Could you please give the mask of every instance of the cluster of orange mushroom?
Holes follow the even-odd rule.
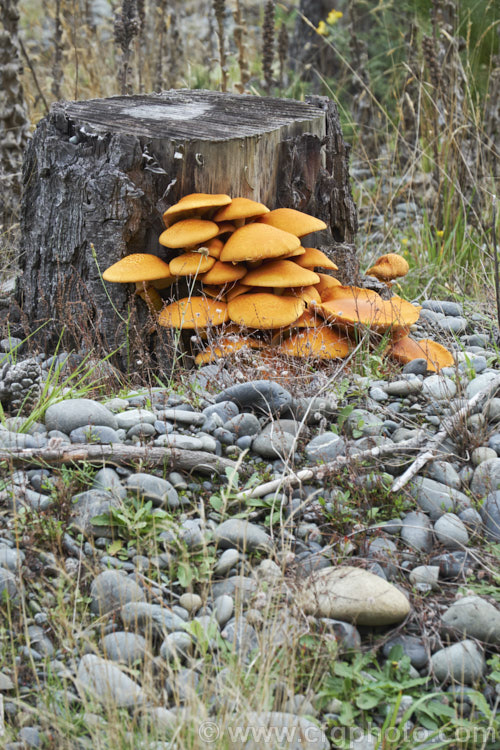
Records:
[[[430,340],[414,341],[409,336],[409,327],[419,319],[420,308],[395,295],[386,300],[370,289],[344,285],[327,271],[335,272],[339,268],[321,250],[301,245],[301,238],[327,228],[323,221],[295,209],[281,208],[270,211],[265,205],[250,199],[219,194],[195,194],[185,196],[162,215],[166,228],[159,237],[160,244],[170,249],[182,250],[181,254],[167,262],[154,255],[139,253],[128,255],[104,271],[105,281],[135,283],[137,292],[145,300],[161,327],[195,330],[203,339],[209,329],[216,331],[213,342],[195,357],[198,364],[209,362],[245,348],[268,349],[295,357],[328,359],[345,358],[352,349],[352,332],[360,327],[391,336],[386,354],[399,362],[406,363],[416,358],[425,358],[431,372],[453,363],[453,356],[443,346]],[[409,271],[403,256],[390,253],[381,257],[366,273],[389,284]],[[183,276],[200,284],[200,292],[166,304],[159,293]]]

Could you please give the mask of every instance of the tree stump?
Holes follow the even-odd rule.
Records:
[[[31,330],[49,320],[43,331],[46,339],[64,329],[75,339],[113,351],[136,329],[139,341],[144,341],[148,313],[141,300],[136,305],[128,286],[103,283],[101,274],[108,266],[131,252],[151,252],[168,261],[177,253],[159,245],[158,237],[163,229],[162,212],[188,192],[213,192],[250,197],[273,208],[289,206],[317,216],[325,221],[330,229],[314,235],[314,245],[326,248],[339,265],[344,281],[354,281],[358,270],[353,242],[356,229],[356,213],[350,190],[348,170],[348,148],[343,141],[336,104],[318,96],[306,102],[201,91],[174,90],[159,94],[57,103],[38,126],[28,148],[23,171],[24,191],[22,210],[22,272],[18,300]]]

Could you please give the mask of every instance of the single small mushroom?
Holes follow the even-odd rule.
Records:
[[[105,270],[102,276],[105,281],[120,283],[135,283],[136,287],[135,291],[147,304],[152,314],[156,316],[157,312],[162,309],[164,302],[153,285],[157,283],[160,288],[166,288],[174,282],[176,277],[170,272],[169,265],[155,255],[142,253],[133,253],[121,259]]]
[[[290,233],[298,237],[301,237],[317,231],[325,230],[327,226],[325,222],[315,217],[294,209],[286,208],[281,208],[271,211],[258,219],[259,223],[274,227]]]
[[[215,222],[199,219],[185,219],[177,222],[160,234],[159,243],[169,248],[181,249],[179,248],[190,248],[194,246],[208,241],[216,236],[218,232],[218,226]]]
[[[170,304],[162,309],[158,318],[159,324],[166,327],[181,329],[204,329],[210,326],[215,326],[220,325],[229,319],[227,304],[220,300],[215,300],[204,297],[190,297],[181,299]]]
[[[375,264],[366,271],[366,275],[373,276],[379,280],[387,283],[404,276],[409,272],[409,265],[405,258],[396,253],[389,253],[379,257]]]
[[[228,312],[231,320],[241,326],[259,329],[267,329],[280,328],[291,324],[302,314],[305,308],[304,301],[292,296],[278,296],[264,292],[242,294],[228,302]]]
[[[294,250],[300,246],[300,242],[296,236],[278,229],[261,224],[254,223],[238,228],[229,238],[222,249],[220,260],[224,262],[235,262],[253,261],[276,258]]]
[[[444,346],[430,339],[424,339],[416,341],[408,336],[406,336],[392,342],[387,350],[386,354],[401,364],[407,364],[415,359],[425,359],[427,363],[427,370],[435,372],[439,372],[442,367],[454,366],[454,356]]]
[[[306,247],[304,250],[304,254],[295,262],[303,268],[314,269],[320,267],[334,270],[338,270],[338,266],[324,253],[320,250],[315,248]]]
[[[216,194],[194,193],[182,197],[179,201],[164,212],[163,217],[164,223],[167,228],[180,219],[184,219],[196,217],[198,218],[206,214],[223,206],[231,203],[231,197],[224,194]]]

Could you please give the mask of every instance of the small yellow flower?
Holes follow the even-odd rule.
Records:
[[[408,245],[409,239],[405,237],[401,239],[401,244],[405,245],[404,246]]]
[[[337,10],[333,9],[329,12],[329,13],[327,17],[327,24],[332,25],[333,25],[338,22],[339,19],[343,17],[343,13]]]
[[[436,235],[440,238],[444,236],[444,230],[436,230]]]
[[[328,34],[328,30],[326,25],[324,21],[320,20],[318,25],[316,29],[316,32],[320,35],[325,36]]]

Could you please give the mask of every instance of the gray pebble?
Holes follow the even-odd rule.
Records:
[[[467,545],[469,538],[467,530],[465,526],[458,516],[452,513],[446,513],[437,520],[434,524],[434,531],[439,541],[448,549],[457,549]]]

